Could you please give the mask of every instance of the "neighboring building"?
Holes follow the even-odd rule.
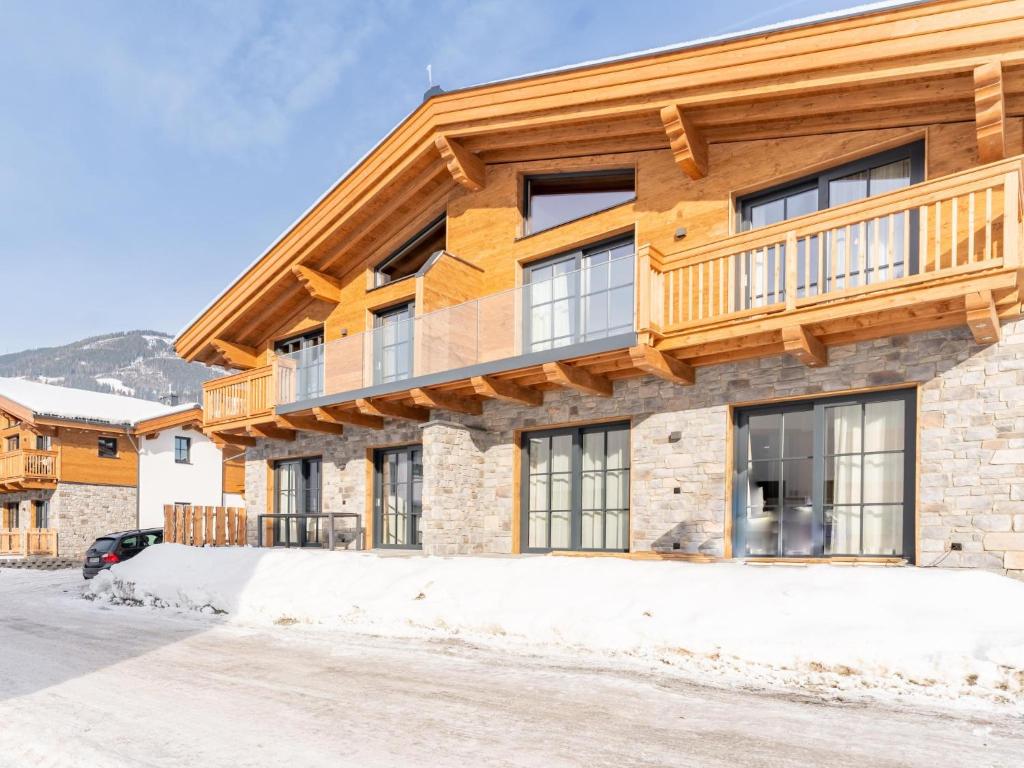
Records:
[[[1020,321],[1024,2],[942,1],[885,5],[432,95],[322,197],[175,340],[181,357],[241,370],[205,385],[204,429],[218,441],[247,448],[246,493],[250,521],[269,511],[296,516],[266,527],[271,541],[316,544],[322,539],[317,513],[355,513],[364,518],[369,544],[442,554],[577,551],[759,559],[863,560],[987,568],[1024,575],[1024,322]]]
[[[238,451],[230,448],[223,452],[201,431],[202,411],[193,403],[174,406],[122,396],[72,389],[18,379],[0,378],[0,507],[3,511],[0,534],[0,554],[21,551],[21,535],[28,535],[31,549],[51,552],[54,542],[59,556],[79,556],[98,534],[142,526],[163,526],[163,505],[181,503],[217,506],[239,503]]]

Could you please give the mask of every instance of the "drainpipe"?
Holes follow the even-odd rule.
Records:
[[[136,477],[136,530],[140,529],[141,517],[140,498],[141,500],[141,456],[140,443],[136,443],[132,434],[132,425],[126,423],[124,426],[126,436],[135,449],[137,454]]]

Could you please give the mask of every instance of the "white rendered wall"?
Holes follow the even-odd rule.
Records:
[[[140,435],[139,488],[139,527],[163,527],[163,505],[181,502],[196,505],[222,506],[224,502],[222,491],[223,461],[222,452],[208,437],[195,430],[164,429],[154,440]],[[191,437],[191,461],[188,465],[175,463],[174,445],[176,436]]]

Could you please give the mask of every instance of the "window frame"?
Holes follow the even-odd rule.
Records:
[[[273,461],[273,513],[294,516],[301,518],[311,515],[315,516],[323,513],[323,456],[305,456],[281,459]],[[295,522],[296,539],[291,539],[292,520],[280,518],[273,519],[273,546],[321,547],[322,534],[321,525],[323,518],[313,517],[312,522],[308,520]],[[283,512],[280,503],[280,480],[282,468],[290,465],[296,465],[298,469],[294,491],[295,511]],[[311,490],[315,490],[316,500],[315,505],[310,505]],[[310,523],[314,529],[314,541],[310,543],[309,528]],[[315,465],[316,484],[314,489],[311,483]]]
[[[917,388],[912,387],[856,393],[829,395],[734,408],[730,425],[733,441],[732,496],[730,500],[731,522],[731,538],[733,556],[742,559],[766,559],[770,560],[803,559],[826,560],[830,558],[887,559],[899,557],[913,564],[916,558],[917,458]],[[893,555],[825,553],[824,491],[826,448],[825,409],[845,405],[857,405],[899,400],[904,403],[903,446],[903,485],[902,554]],[[745,553],[745,525],[748,488],[746,475],[748,462],[749,428],[744,419],[752,415],[792,413],[809,410],[812,414],[812,553],[808,555],[791,555],[779,554],[753,555]],[[874,506],[862,499],[859,503],[861,507]]]
[[[119,442],[117,437],[101,436],[97,438],[97,454],[99,458],[108,459],[117,459],[119,456]],[[109,448],[104,448],[105,443],[113,443],[113,452],[111,453]]]
[[[306,332],[278,340],[274,344],[274,354],[278,356],[287,356],[298,355],[295,373],[295,402],[319,397],[323,392],[323,378],[325,331],[323,325]]]
[[[400,381],[406,381],[415,377],[415,330],[416,304],[415,300],[407,300],[371,311],[372,323],[372,372],[374,385],[390,384]],[[407,315],[406,319],[397,321],[408,323],[408,337],[406,341],[393,344],[389,348],[397,347],[404,342],[408,347],[406,358],[408,365],[408,375],[398,378],[385,378],[383,369],[384,363],[384,320],[390,317],[394,317],[403,313]]]
[[[421,443],[410,444],[378,448],[373,450],[373,501],[372,518],[373,522],[372,545],[374,549],[392,549],[417,551],[423,549],[422,541],[416,543],[416,521],[422,522],[422,484],[424,480],[423,471],[423,447]],[[383,529],[384,505],[383,464],[388,455],[409,453],[410,475],[407,481],[410,495],[410,511],[408,515],[406,535],[409,542],[404,544],[384,543],[382,537]],[[421,486],[421,498],[419,514],[413,514],[415,474],[413,470],[415,452],[419,452],[421,472],[420,480]]]
[[[7,452],[11,452],[20,450],[20,435],[15,434],[7,437],[5,441],[5,449]]]
[[[32,500],[32,507],[33,521],[35,529],[45,529],[49,528],[49,500],[44,499],[40,500]],[[40,520],[42,520],[44,524],[40,524]]]
[[[637,199],[637,169],[633,165],[613,168],[594,170],[524,174],[522,178],[522,197],[520,211],[522,219],[523,237],[527,237],[552,230],[616,208],[622,205],[634,203]],[[631,198],[540,229],[534,229],[532,222],[532,198],[531,185],[538,181],[550,181],[610,177],[614,174],[628,174],[632,175],[633,193]]]
[[[519,521],[521,553],[545,553],[566,551],[589,553],[629,553],[632,546],[632,492],[633,488],[632,461],[633,437],[631,420],[626,420],[583,424],[524,431],[519,434],[520,466]],[[602,432],[606,433],[613,430],[625,430],[628,440],[625,466],[627,481],[626,497],[627,503],[626,539],[624,548],[582,548],[583,492],[583,436],[588,433]],[[568,434],[572,436],[572,454],[570,458],[570,473],[571,482],[569,518],[570,534],[570,544],[568,548],[554,547],[530,547],[529,529],[530,499],[530,439],[547,438]],[[550,546],[550,515],[548,525],[548,542]],[[607,485],[605,485],[605,497],[607,500]],[[551,487],[549,483],[548,492],[550,498]]]
[[[174,435],[174,459],[176,464],[191,464],[191,453],[192,441],[190,436]],[[184,440],[184,458],[180,458],[179,446]]]
[[[396,279],[381,279],[388,276],[383,274],[382,270],[401,259],[437,232],[441,226],[445,226],[445,246],[442,250],[447,249],[447,211],[443,211],[426,225],[386,257],[374,265],[372,272],[372,288],[378,288],[405,280],[416,276],[422,268],[417,271]],[[427,260],[429,263],[430,255]]]

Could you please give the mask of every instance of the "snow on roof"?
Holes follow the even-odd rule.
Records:
[[[134,425],[141,421],[200,407],[195,403],[185,403],[173,406],[131,397],[57,386],[18,378],[0,378],[0,395],[7,398],[32,411],[36,416],[58,418],[121,425]]]
[[[859,16],[882,10],[923,4],[932,0],[881,0],[877,2],[858,5],[843,9],[714,36],[710,36],[641,51],[622,54],[474,84],[442,92],[444,95],[561,72],[569,71],[675,51],[680,51],[716,43],[735,41],[743,38]],[[417,105],[389,131],[346,170],[336,181],[275,238],[267,248],[239,273],[237,277],[198,312],[175,336],[175,342],[227,294],[233,286],[255,267],[325,199],[416,112],[423,105]]]

